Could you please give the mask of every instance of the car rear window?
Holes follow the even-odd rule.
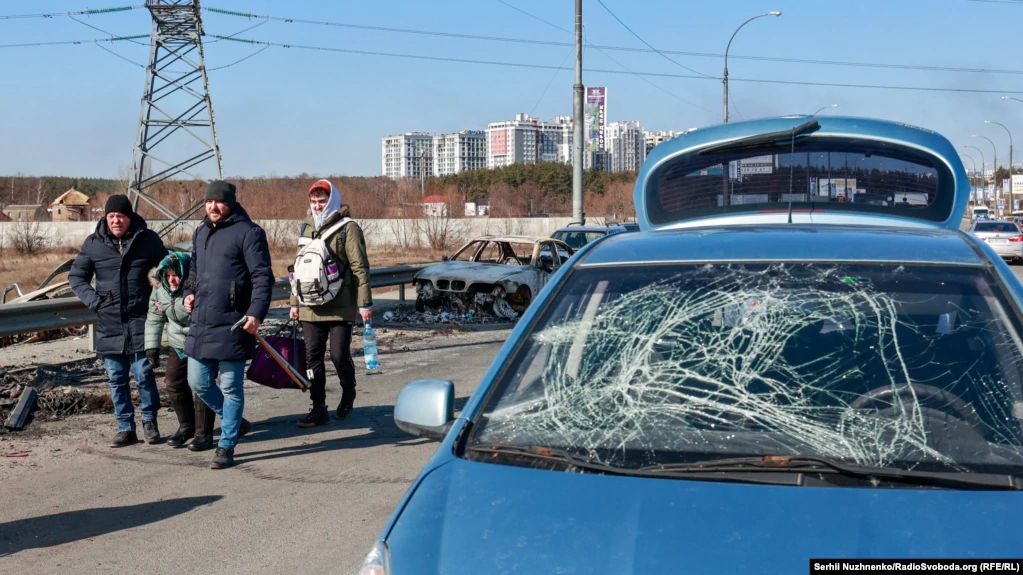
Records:
[[[575,269],[534,325],[530,327],[484,407],[472,443],[552,446],[579,452],[614,465],[634,466],[756,455],[820,456],[868,465],[944,470],[1021,473],[1023,464],[1023,347],[1017,310],[988,270],[950,266],[875,264],[780,264],[646,265]]]
[[[729,212],[786,210],[791,200],[794,210],[837,211],[859,211],[907,215],[942,222],[950,212],[954,195],[954,181],[948,168],[929,155],[912,149],[873,141],[836,138],[797,139],[793,147],[785,143],[751,150],[705,154],[689,153],[669,162],[653,175],[646,197],[651,208],[651,220],[655,225],[677,221],[683,217],[697,217]]]
[[[578,250],[590,242],[605,236],[604,232],[565,231],[559,231],[552,235],[552,238],[559,240],[565,243],[574,250]]]
[[[1016,224],[1011,222],[978,222],[975,226],[974,230],[977,232],[1000,233],[1020,234],[1020,231]]]

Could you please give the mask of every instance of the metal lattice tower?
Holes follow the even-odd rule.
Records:
[[[145,0],[153,20],[150,57],[142,100],[138,134],[134,150],[131,181],[127,192],[137,211],[141,199],[173,221],[160,232],[161,236],[179,221],[189,217],[202,206],[200,202],[179,213],[160,203],[148,193],[151,186],[163,181],[186,176],[202,181],[207,181],[199,172],[200,166],[208,169],[211,159],[215,164],[217,178],[222,178],[221,160],[204,59],[202,37],[204,33],[198,0]]]

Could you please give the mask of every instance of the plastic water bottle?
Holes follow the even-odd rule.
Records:
[[[367,369],[371,371],[375,370],[379,367],[377,346],[376,341],[375,332],[372,327],[371,323],[367,322],[363,334],[363,350]]]

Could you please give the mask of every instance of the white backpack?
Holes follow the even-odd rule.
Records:
[[[292,291],[301,305],[310,306],[322,305],[334,299],[340,291],[343,283],[344,270],[342,270],[337,259],[328,248],[328,240],[336,233],[342,230],[347,223],[353,221],[351,218],[342,218],[339,222],[328,228],[314,238],[299,237],[299,251],[293,266],[289,270],[289,278]],[[345,242],[344,232],[342,238],[342,246]]]

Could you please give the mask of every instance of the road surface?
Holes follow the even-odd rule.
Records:
[[[308,410],[308,396],[296,390],[277,391],[247,383],[245,414],[256,425],[236,448],[237,467],[215,472],[207,467],[213,452],[196,453],[160,445],[110,449],[105,444],[116,430],[112,414],[78,416],[62,422],[34,424],[21,435],[0,435],[0,454],[28,450],[29,457],[0,459],[0,573],[36,574],[67,573],[354,573],[407,488],[439,444],[407,435],[394,426],[391,411],[400,388],[414,379],[439,378],[454,380],[459,408],[475,387],[508,333],[508,327],[481,332],[433,334],[381,355],[382,374],[369,376],[357,360],[359,396],[351,419],[304,431],[293,424]],[[172,414],[161,414],[161,430],[166,436],[177,427]],[[327,391],[331,408],[341,397],[335,378]]]

